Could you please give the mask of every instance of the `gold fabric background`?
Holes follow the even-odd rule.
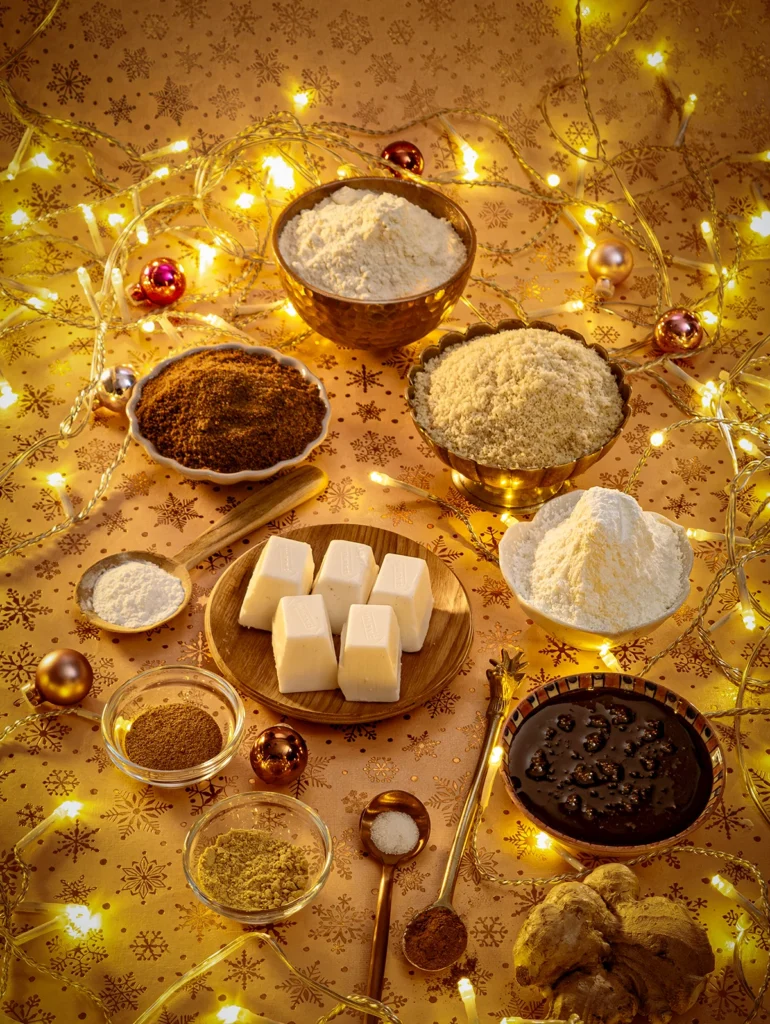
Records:
[[[479,107],[501,115],[533,165],[573,183],[574,167],[541,125],[537,105],[543,84],[575,71],[571,4],[535,0],[394,0],[386,4],[370,0],[169,0],[165,3],[65,0],[52,26],[12,68],[13,84],[32,106],[99,126],[148,149],[187,137],[196,153],[269,111],[287,109],[297,88],[311,89],[312,105],[302,117],[388,127],[443,105]],[[370,726],[331,729],[299,724],[311,750],[308,770],[292,791],[318,809],[335,837],[333,875],[315,906],[275,930],[297,966],[344,992],[363,988],[379,871],[360,854],[357,814],[370,796],[392,786],[413,790],[428,805],[434,825],[430,848],[397,876],[385,998],[405,1020],[451,1024],[464,1018],[455,980],[464,972],[475,984],[482,1021],[543,1008],[512,985],[511,944],[523,916],[543,894],[535,885],[508,891],[480,884],[466,861],[455,900],[469,927],[470,945],[460,970],[433,977],[410,973],[398,952],[405,921],[434,897],[483,728],[486,660],[508,642],[522,645],[530,662],[528,688],[557,675],[601,667],[593,658],[561,645],[525,620],[495,569],[475,555],[458,523],[427,503],[368,482],[376,468],[464,502],[410,425],[402,395],[414,349],[379,356],[346,352],[314,336],[296,351],[325,382],[333,402],[332,430],[316,458],[331,477],[326,494],[267,527],[269,531],[328,521],[368,522],[414,536],[447,560],[471,594],[476,630],[472,657],[446,691],[410,715]],[[84,801],[81,820],[49,834],[30,855],[34,868],[30,899],[85,902],[103,914],[102,930],[80,945],[60,935],[38,940],[29,951],[100,991],[117,1024],[127,1024],[179,975],[237,933],[241,927],[204,911],[184,884],[180,853],[186,830],[213,800],[254,786],[247,758],[249,743],[275,716],[247,698],[248,734],[241,756],[207,786],[171,793],[136,786],[109,764],[95,729],[73,717],[31,726],[0,751],[0,878],[12,881],[11,845],[66,797]],[[244,496],[249,488],[221,488],[166,475],[133,446],[108,495],[87,523],[4,563],[0,593],[2,725],[25,713],[16,695],[41,655],[55,646],[76,646],[90,657],[98,680],[87,706],[96,708],[118,683],[146,667],[176,660],[212,668],[203,632],[203,606],[218,575],[239,551],[224,550],[195,572],[191,611],[169,626],[132,639],[102,635],[77,615],[71,596],[80,572],[103,553],[146,545],[172,553]],[[747,0],[655,0],[626,39],[591,74],[592,99],[611,153],[641,142],[672,142],[678,125],[643,57],[658,48],[683,92],[700,98],[689,136],[719,157],[767,148],[770,6]],[[88,371],[92,333],[75,276],[57,283],[60,313],[69,312],[80,327],[37,326],[4,345],[2,368],[21,400],[0,414],[4,458],[61,418]],[[46,450],[1,486],[0,531],[3,541],[44,528],[61,514],[44,476],[60,468],[75,499],[86,500],[123,437],[121,424],[103,417],[67,448]],[[224,1002],[237,1002],[282,1021],[307,1022],[322,1013],[319,1000],[255,946],[216,969],[169,1005],[162,1024],[208,1023]],[[700,1002],[682,1020],[737,1023],[749,1005],[730,964],[736,907],[708,886],[714,863],[674,856],[641,870],[644,889],[682,900],[708,927],[718,966]],[[700,430],[660,451],[643,473],[638,500],[688,526],[721,531],[729,464],[716,435]],[[533,310],[590,292],[580,241],[562,222],[520,257],[477,256],[475,274],[495,277]],[[697,226],[704,214],[678,166],[653,149],[622,168],[667,248],[694,259],[707,258]],[[499,781],[479,836],[485,863],[509,875],[536,876],[566,869],[556,853],[535,848],[535,829],[516,816]],[[769,865],[766,832],[741,784],[728,720],[717,726],[731,769],[724,806],[692,840]],[[691,373],[712,379],[766,329],[767,262],[753,262],[728,300],[724,350],[692,360]],[[54,146],[55,171],[28,173],[0,189],[3,216],[20,204],[33,214],[97,197],[82,164]],[[635,378],[634,416],[621,442],[582,482],[622,488],[653,429],[680,416],[659,388]],[[24,1024],[62,1024],[99,1017],[88,1003],[15,962],[3,1012]],[[487,189],[455,188],[486,243],[521,245],[543,220],[538,201]],[[735,688],[715,673],[699,643],[689,641],[653,673],[707,711],[733,703]],[[624,669],[635,671],[679,630],[725,555],[720,544],[697,544],[690,606],[657,633],[617,652]],[[726,163],[715,170],[720,206],[741,219],[756,211],[749,182],[769,178],[761,163]],[[108,338],[109,359],[148,368],[168,351],[167,338],[132,330]],[[526,186],[524,175],[477,121],[452,119],[479,152],[481,168]],[[14,47],[44,14],[45,0],[7,0],[0,8],[3,45]],[[585,29],[589,53],[606,42],[631,11],[604,0],[590,0]],[[644,333],[608,315],[557,317],[611,348]],[[454,166],[436,122],[404,133],[420,145],[432,172]],[[575,146],[588,143],[588,123],[574,94],[553,110],[557,125]],[[298,323],[277,312],[250,328],[258,343],[281,344]],[[673,270],[674,301],[695,300],[709,284],[702,274]],[[734,664],[748,653],[750,638],[736,619],[718,635]],[[770,794],[770,777],[761,725],[747,739],[760,785]],[[642,263],[621,291],[635,302],[650,301],[653,271]],[[477,283],[467,293],[490,320],[511,314],[495,294]],[[0,112],[0,166],[10,160],[21,131],[4,110]],[[504,527],[496,517],[467,508],[484,539],[495,544]],[[608,198],[614,186],[589,170],[588,194]],[[710,619],[733,607],[737,592],[724,587]],[[767,936],[752,939],[750,956],[761,966],[768,951]],[[111,172],[124,184],[136,169],[117,158]],[[252,301],[275,298],[277,283],[270,279]],[[765,566],[751,572],[753,587],[767,587]],[[754,258],[769,254],[746,229]],[[469,323],[471,314],[460,304],[453,322]],[[743,513],[763,497],[750,491]]]

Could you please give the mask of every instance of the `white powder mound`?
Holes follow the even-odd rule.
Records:
[[[563,500],[544,507],[536,516],[529,531],[504,568],[521,597],[548,616],[585,630],[603,633],[618,633],[651,621],[666,613],[676,602],[682,590],[683,556],[676,530],[642,510],[634,498],[619,491],[595,487],[583,492],[575,504]]]
[[[397,195],[343,187],[311,209],[303,211],[287,223],[279,239],[280,252],[286,261],[308,283],[336,295],[362,300],[377,301],[405,298],[435,288],[448,280],[461,266],[466,257],[465,245],[450,223],[437,217]]]
[[[413,818],[407,813],[395,811],[386,811],[378,813],[372,824],[370,833],[373,844],[385,855],[403,855],[414,849],[419,839],[419,829]]]
[[[154,563],[141,561],[129,561],[105,571],[98,577],[94,587],[92,601],[93,609],[100,618],[112,624],[132,628],[150,626],[172,615],[184,601],[184,586],[178,578],[162,569]]]
[[[622,419],[622,401],[616,381],[607,362],[580,342],[558,333],[532,328],[486,335],[452,347],[426,364],[425,371],[415,377],[415,408],[417,419],[434,440],[456,454],[495,468],[545,468],[567,463],[599,449],[612,438]]]

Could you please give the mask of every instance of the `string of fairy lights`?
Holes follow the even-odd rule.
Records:
[[[481,251],[500,258],[532,251],[562,220],[576,233],[596,286],[581,298],[526,313],[522,298],[487,274],[472,277],[473,284],[505,301],[522,320],[580,311],[624,320],[645,329],[644,339],[611,351],[629,375],[644,374],[662,389],[685,418],[653,432],[624,489],[632,491],[648,463],[664,445],[701,428],[715,431],[728,451],[731,472],[723,532],[690,529],[693,541],[724,543],[726,556],[687,627],[644,665],[643,675],[690,637],[697,636],[718,670],[737,687],[736,707],[712,715],[734,717],[738,761],[747,789],[767,822],[770,818],[745,762],[740,725],[767,710],[744,702],[766,696],[768,683],[752,674],[770,633],[770,613],[747,585],[747,565],[770,552],[770,494],[749,514],[741,532],[736,525],[741,498],[764,479],[770,467],[767,337],[751,346],[717,381],[699,382],[679,364],[722,346],[726,298],[735,294],[761,240],[770,237],[770,214],[757,178],[750,184],[756,214],[739,221],[718,208],[713,175],[725,162],[770,165],[770,151],[737,153],[715,160],[686,137],[697,111],[697,94],[683,94],[669,73],[663,51],[646,53],[645,62],[679,121],[672,144],[635,146],[614,157],[607,154],[592,106],[589,85],[592,72],[636,26],[651,0],[644,0],[618,32],[586,60],[582,32],[587,5],[575,6],[576,74],[553,83],[544,93],[538,109],[556,147],[575,164],[575,189],[567,190],[557,172],[543,173],[529,163],[503,119],[465,107],[441,109],[384,131],[344,123],[304,121],[312,99],[310,91],[295,92],[290,110],[259,119],[202,155],[193,155],[185,138],[145,153],[107,132],[31,108],[1,74],[51,23],[62,0],[54,0],[44,19],[0,65],[0,92],[23,134],[4,176],[9,183],[25,175],[53,173],[54,163],[44,146],[69,146],[85,161],[98,198],[32,216],[21,206],[7,214],[11,229],[0,240],[8,255],[43,248],[76,253],[78,266],[63,262],[47,281],[77,279],[88,313],[84,316],[28,272],[0,278],[0,296],[11,308],[0,322],[0,346],[47,323],[94,333],[90,372],[55,434],[44,434],[22,448],[0,471],[0,483],[44,449],[66,444],[89,429],[102,394],[109,335],[163,332],[174,349],[231,338],[250,338],[245,329],[268,318],[278,318],[290,331],[276,346],[289,351],[311,336],[285,298],[254,302],[251,297],[274,266],[268,246],[273,218],[291,193],[318,184],[330,160],[340,178],[393,172],[393,164],[365,143],[434,125],[455,157],[456,170],[417,174],[400,166],[399,175],[439,187],[501,190],[506,197],[541,204],[543,223],[517,248],[480,243]],[[2,886],[0,996],[7,991],[12,956],[87,995],[109,1022],[103,1000],[86,986],[33,959],[22,947],[43,929],[83,936],[100,924],[87,908],[25,903],[30,874],[23,850],[64,816],[77,816],[82,809],[67,801],[18,843],[13,851],[21,880],[13,896]],[[623,179],[623,158],[653,153],[674,155],[707,212],[698,229],[709,260],[691,260],[663,248],[644,211],[645,193],[632,194]],[[129,264],[159,240],[174,241],[197,266],[197,282],[181,304],[162,311],[135,304],[127,288]],[[755,992],[746,981],[741,957],[752,929],[768,928],[767,888],[758,868],[741,858],[707,849],[682,847],[670,852],[720,858],[756,882],[761,896],[756,906],[719,874],[711,880],[716,890],[742,907],[735,929],[734,970],[754,1001],[745,1021],[756,1018],[768,985],[768,969]],[[336,1003],[320,1024],[354,1008],[395,1024],[400,1020],[391,1009],[358,996],[342,997],[297,971],[269,934],[249,933],[234,940],[183,976],[137,1019],[149,1024],[182,986],[253,939],[266,945],[292,973]],[[698,276],[700,296],[686,311],[705,333],[694,348],[650,350],[647,343],[673,305],[669,267],[683,266]],[[44,531],[9,543],[0,553],[2,559],[43,542],[87,518],[107,490],[131,443],[128,434],[89,498],[76,509],[66,476],[57,470],[45,482],[59,502],[63,518]],[[647,256],[655,275],[655,302],[646,304],[615,298],[615,281],[602,275],[597,253],[607,232],[616,236],[616,254],[633,264],[630,248]],[[722,584],[733,579],[739,596],[733,615],[752,638],[764,627],[740,668],[721,654],[715,636],[725,617],[709,627],[705,618]],[[454,123],[482,126],[513,156],[526,185],[482,174],[479,154]],[[592,145],[573,145],[556,126],[550,110],[557,98],[577,86],[593,136]],[[479,555],[494,563],[497,557],[479,535],[468,515],[444,498],[373,471],[371,480],[435,502],[462,521]],[[129,184],[117,185],[101,162],[112,150],[123,154],[136,173]],[[487,870],[477,852],[480,812],[472,832],[471,855],[480,877],[501,885],[532,884],[533,879],[506,879]],[[608,175],[618,186],[618,196],[601,201],[587,197],[591,173]],[[18,934],[11,925],[15,913],[53,913],[46,923]],[[12,415],[20,398],[11,380],[0,379],[0,415]],[[245,1007],[223,1006],[216,1018],[224,1024],[260,1020]],[[208,270],[224,255],[237,267],[228,280],[212,288]],[[473,985],[463,978],[458,987],[469,1022],[476,1011]],[[560,851],[578,872],[534,881],[544,885],[587,874],[581,863]],[[237,181],[246,185],[233,201],[220,201],[220,186]],[[610,668],[618,665],[610,649],[601,655]],[[490,758],[491,769],[499,767],[501,752],[497,747]],[[197,313],[195,307],[214,304],[220,312]],[[485,319],[476,305],[464,299],[474,316]],[[731,257],[726,260],[722,237],[729,239]],[[678,179],[655,186],[656,192],[673,186]],[[77,713],[79,709],[61,709],[47,714]],[[76,238],[85,229],[90,246]],[[59,222],[72,230],[59,234]]]

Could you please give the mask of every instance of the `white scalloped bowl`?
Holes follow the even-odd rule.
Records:
[[[579,650],[598,652],[607,647],[611,649],[642,636],[648,636],[678,610],[687,600],[690,590],[689,578],[694,560],[693,550],[684,528],[658,513],[651,513],[661,522],[665,523],[675,531],[682,555],[683,561],[679,592],[675,601],[662,615],[651,621],[641,623],[631,629],[616,633],[602,633],[586,630],[550,616],[531,604],[520,594],[508,569],[508,563],[532,526],[533,522],[514,522],[508,528],[499,545],[500,569],[505,580],[523,612],[547,633]],[[550,500],[546,508],[561,503],[570,511],[585,491],[575,490]]]
[[[229,342],[211,346],[198,346],[163,360],[136,383],[126,408],[131,435],[147,452],[154,461],[190,479],[226,484],[265,480],[282,470],[290,468],[304,461],[314,449],[322,443],[326,436],[331,416],[331,406],[323,383],[299,360],[265,346],[253,346],[238,342]],[[157,376],[169,365],[198,353],[236,348],[250,354],[270,356],[282,365],[293,367],[307,380],[317,386],[325,411],[319,434],[296,456],[260,470],[244,470],[233,474],[212,470],[188,467],[174,459],[162,455],[142,433],[136,412],[144,387],[148,381]]]

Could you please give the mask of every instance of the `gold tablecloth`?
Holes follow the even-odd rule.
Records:
[[[455,899],[471,938],[460,968],[432,977],[409,971],[398,944],[411,913],[433,900],[484,727],[487,660],[506,644],[522,645],[531,666],[523,692],[555,676],[604,666],[546,635],[524,618],[495,568],[476,555],[457,519],[397,489],[383,490],[367,478],[374,468],[440,493],[465,509],[487,544],[495,545],[505,528],[498,518],[469,506],[412,427],[403,399],[405,376],[419,346],[383,355],[344,351],[314,336],[295,351],[325,382],[334,407],[330,434],[314,458],[330,476],[328,491],[253,536],[327,521],[369,523],[407,534],[430,547],[457,573],[471,596],[475,633],[472,655],[448,688],[413,713],[374,725],[331,728],[300,724],[311,751],[308,769],[291,791],[314,806],[332,829],[335,851],[332,877],[314,906],[274,931],[300,969],[344,992],[363,990],[379,870],[361,854],[356,823],[364,802],[386,787],[411,789],[428,805],[434,826],[428,850],[397,875],[385,998],[407,1023],[464,1021],[455,981],[465,973],[475,984],[482,1021],[537,1013],[538,1001],[512,985],[511,945],[523,917],[544,893],[537,884],[506,890],[480,883],[466,858]],[[311,108],[299,116],[386,128],[443,106],[479,107],[500,115],[534,167],[574,183],[574,167],[542,126],[536,106],[544,83],[574,73],[573,9],[568,3],[437,0],[349,3],[345,0],[188,0],[115,6],[108,0],[65,0],[51,27],[11,69],[13,85],[32,107],[99,126],[147,150],[184,137],[199,154],[256,117],[291,107],[294,92],[308,90]],[[84,802],[80,818],[51,832],[32,851],[31,899],[84,903],[102,915],[101,929],[79,944],[58,932],[27,947],[33,956],[82,980],[100,994],[117,1024],[127,1024],[181,974],[242,930],[204,910],[184,883],[180,849],[189,826],[218,798],[254,787],[247,756],[251,740],[277,716],[247,697],[248,729],[242,752],[221,777],[187,791],[166,792],[137,785],[110,766],[95,726],[73,717],[30,725],[0,750],[0,878],[13,882],[12,844],[66,797]],[[246,495],[250,488],[197,485],[161,470],[133,445],[107,496],[84,524],[5,562],[0,593],[2,726],[26,713],[17,693],[47,649],[74,646],[91,658],[97,681],[87,705],[96,709],[119,683],[149,666],[178,661],[213,668],[203,630],[203,607],[220,572],[243,548],[222,551],[196,572],[190,614],[137,638],[104,635],[77,614],[72,591],[82,570],[104,553],[148,545],[171,554]],[[768,146],[768,7],[734,0],[651,2],[622,43],[593,66],[588,84],[609,150],[672,141],[678,124],[644,55],[657,49],[684,94],[698,93],[698,107],[687,136],[711,159]],[[58,310],[83,326],[40,325],[3,340],[3,373],[21,399],[0,414],[5,456],[57,423],[88,373],[93,332],[74,274],[57,281]],[[0,534],[5,542],[56,522],[61,510],[45,475],[62,471],[75,501],[86,501],[125,435],[121,421],[98,416],[88,431],[66,447],[45,449],[1,485]],[[221,1006],[235,1002],[282,1021],[308,1022],[331,1007],[254,944],[174,999],[158,1020],[170,1024],[211,1021]],[[641,870],[644,890],[680,899],[708,928],[718,967],[686,1021],[738,1022],[749,1004],[731,965],[737,907],[709,886],[714,862],[672,855]],[[703,428],[667,444],[644,470],[637,493],[642,505],[690,526],[721,531],[730,463],[717,436]],[[519,257],[479,253],[474,274],[495,278],[535,310],[589,294],[581,243],[568,224],[559,223]],[[621,167],[666,248],[691,258],[708,259],[697,225],[705,214],[678,166],[653,148]],[[498,780],[480,834],[483,862],[507,875],[538,877],[567,867],[555,851],[536,848],[536,829],[518,817]],[[740,780],[730,719],[716,725],[730,766],[724,805],[691,840],[769,865],[766,831]],[[47,147],[55,168],[27,173],[0,188],[5,232],[17,204],[37,215],[67,203],[100,201],[84,162],[56,145]],[[763,332],[769,281],[766,262],[751,262],[728,298],[723,349],[692,360],[689,368],[701,381],[714,377]],[[583,484],[623,487],[652,430],[680,418],[667,396],[649,379],[635,378],[632,421],[615,449],[583,479]],[[16,961],[2,1009],[11,1019],[31,1024],[100,1019],[90,1003]],[[451,190],[467,206],[483,241],[510,247],[524,243],[543,218],[537,200],[471,187]],[[651,673],[707,710],[732,705],[736,688],[715,671],[699,642],[687,641]],[[656,633],[616,652],[624,670],[635,671],[680,630],[724,557],[721,544],[698,543],[689,605]],[[758,213],[749,183],[769,179],[762,163],[725,163],[716,170],[719,207],[740,219]],[[146,369],[168,351],[166,336],[126,330],[108,337],[108,360]],[[482,171],[528,186],[508,151],[492,145],[482,124],[457,115],[452,121],[479,152]],[[604,314],[556,316],[608,347],[644,338],[645,330]],[[15,47],[44,14],[42,0],[8,0],[0,9],[5,46]],[[590,0],[585,18],[588,53],[595,53],[623,23],[619,6]],[[455,166],[436,121],[404,133],[422,148],[431,172]],[[568,95],[554,109],[555,124],[575,146],[591,142],[578,95]],[[298,324],[280,310],[248,328],[257,343],[282,344]],[[737,665],[753,642],[737,617],[719,632],[721,650]],[[695,270],[673,269],[674,300],[685,304],[701,296],[709,279]],[[620,292],[634,303],[651,302],[653,272],[642,260]],[[467,295],[491,321],[512,313],[496,294],[477,281]],[[762,729],[746,733],[759,786],[770,793]],[[22,132],[5,110],[0,111],[0,166],[8,162]],[[767,953],[767,940],[756,936],[748,946],[755,976]],[[735,587],[723,587],[708,620],[735,606]],[[587,194],[607,199],[616,187],[588,173]],[[56,274],[39,247],[26,268]],[[755,257],[768,256],[743,220],[740,228]],[[116,158],[110,172],[124,185],[135,169]],[[755,490],[742,497],[741,513],[750,512],[762,497]],[[471,313],[460,304],[451,322],[470,323]],[[227,278],[216,263],[208,287]],[[20,268],[10,252],[4,274]],[[751,585],[763,589],[761,567]]]

